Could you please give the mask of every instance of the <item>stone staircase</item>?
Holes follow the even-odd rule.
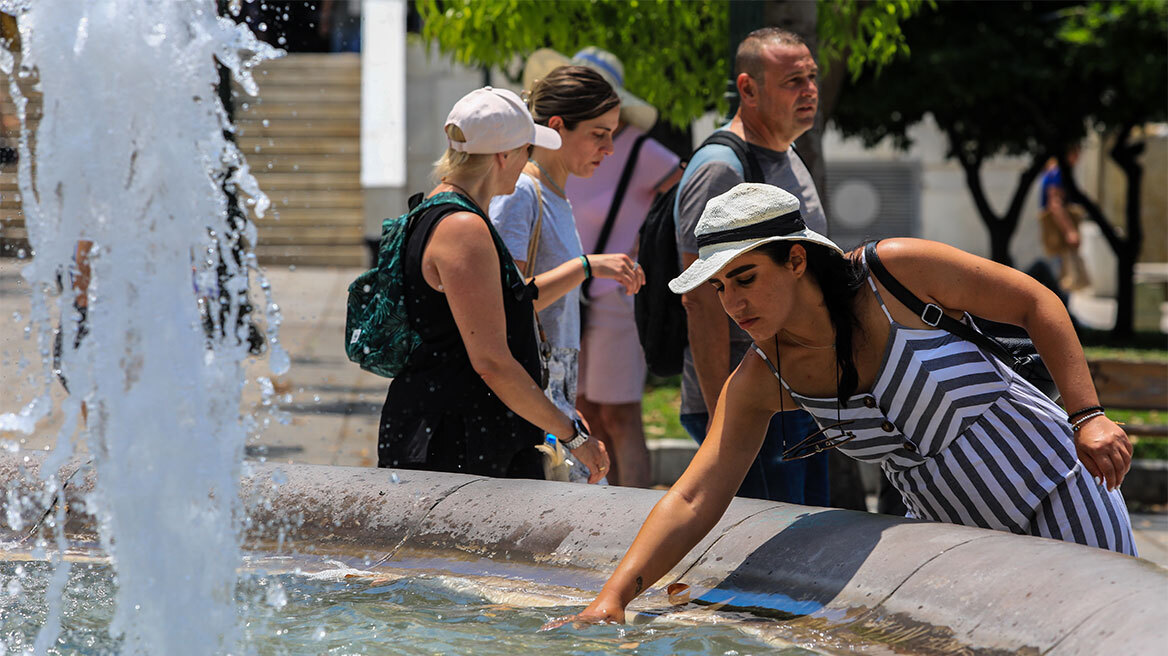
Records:
[[[360,185],[360,58],[357,53],[321,54],[299,53],[268,62],[254,72],[261,94],[255,99],[238,88],[233,88],[238,143],[255,177],[273,204],[263,218],[255,218],[259,237],[255,250],[261,264],[280,265],[365,267],[368,253],[364,242],[363,194]],[[21,211],[15,164],[0,165],[0,255],[14,256],[27,247],[27,236]],[[39,116],[41,99],[33,97],[30,116]],[[0,102],[0,111],[14,115],[10,101]],[[3,144],[15,146],[16,138],[8,137]]]

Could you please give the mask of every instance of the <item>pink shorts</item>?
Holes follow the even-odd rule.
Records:
[[[587,312],[587,324],[582,337],[577,394],[594,403],[609,404],[633,403],[642,401],[647,370],[635,323],[633,297],[625,294],[623,288],[602,295],[592,300]]]

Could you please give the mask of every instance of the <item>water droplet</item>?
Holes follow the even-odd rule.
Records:
[[[261,32],[266,32],[268,28],[267,24],[264,22],[260,22],[257,26],[257,30]]]

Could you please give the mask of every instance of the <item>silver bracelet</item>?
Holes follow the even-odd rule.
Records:
[[[1083,425],[1093,418],[1101,416],[1105,416],[1105,412],[1101,410],[1097,410],[1083,416],[1075,420],[1071,425],[1072,431],[1075,432],[1079,431]]]

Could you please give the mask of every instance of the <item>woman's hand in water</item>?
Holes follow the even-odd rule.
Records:
[[[625,620],[625,608],[616,600],[607,600],[603,592],[584,610],[576,615],[552,619],[543,625],[539,631],[544,631],[554,629],[570,623],[578,627],[589,624],[610,623],[623,624]]]
[[[572,457],[589,468],[590,475],[587,483],[595,484],[607,475],[610,465],[610,461],[604,445],[599,439],[593,437],[589,439],[582,445],[570,452]]]
[[[628,295],[636,294],[645,282],[644,272],[640,265],[625,254],[587,254],[593,277],[610,279],[615,280],[624,286]]]

